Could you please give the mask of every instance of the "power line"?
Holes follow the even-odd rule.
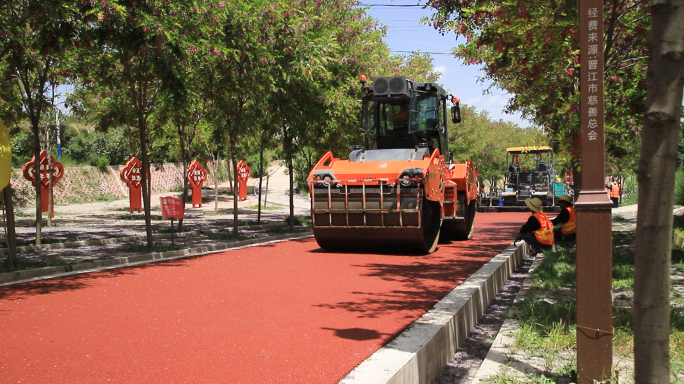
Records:
[[[398,20],[386,19],[382,21],[385,22],[419,22],[419,20],[417,19],[410,19]]]
[[[414,51],[394,50],[390,50],[391,53],[403,53],[407,54],[416,53],[435,55],[448,55],[453,56],[454,54],[450,52],[436,52],[418,51]]]
[[[425,6],[421,5],[411,5],[391,4],[365,4],[361,3],[357,6],[364,7],[370,7],[374,8],[381,7],[402,7],[406,8],[411,7],[418,7],[422,8]]]

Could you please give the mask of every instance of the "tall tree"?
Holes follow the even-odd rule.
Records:
[[[141,179],[145,221],[148,247],[153,245],[150,210],[150,190],[148,144],[151,117],[158,106],[158,95],[163,86],[167,68],[163,59],[165,52],[178,50],[184,36],[184,26],[189,25],[185,20],[194,20],[196,11],[205,10],[210,6],[200,1],[172,2],[161,0],[144,0],[140,1],[118,0],[104,1],[85,0],[81,2],[84,21],[79,35],[84,51],[79,58],[80,69],[79,74],[82,84],[100,86],[108,92],[108,96],[116,95],[121,102],[123,114],[116,114],[121,121],[137,128],[142,166]]]
[[[637,383],[669,383],[670,283],[672,220],[672,210],[674,198],[674,180],[677,158],[677,141],[681,128],[682,101],[684,85],[684,0],[654,0],[652,10],[652,26],[648,78],[648,89],[638,176],[639,194],[635,255],[634,342],[635,378]]]
[[[360,94],[359,75],[364,74],[370,79],[401,74],[418,81],[436,81],[440,75],[434,69],[429,55],[418,53],[396,56],[390,55],[387,47],[381,40],[384,29],[373,19],[346,3],[341,3],[332,7],[320,8],[311,3],[304,13],[306,19],[299,24],[305,26],[305,31],[297,35],[304,36],[295,47],[285,45],[285,53],[277,62],[288,75],[282,81],[279,90],[287,89],[287,95],[295,95],[291,105],[294,109],[285,104],[285,108],[277,109],[286,95],[274,95],[276,109],[287,123],[280,128],[284,139],[283,156],[293,170],[288,172],[295,177],[297,187],[306,187],[306,176],[316,160],[327,151],[344,154],[354,144],[363,144],[363,134],[359,124]],[[316,58],[316,52],[307,48],[312,44],[321,45],[324,58]],[[297,65],[310,62],[309,66]],[[308,23],[313,23],[313,29]]]
[[[271,44],[274,52],[273,63],[274,71],[272,91],[268,94],[275,124],[277,124],[282,143],[282,156],[286,159],[290,181],[290,226],[294,224],[294,159],[304,146],[325,150],[330,143],[334,143],[339,147],[349,142],[349,134],[360,137],[358,130],[354,132],[356,116],[356,103],[358,92],[358,76],[363,68],[370,68],[370,57],[377,54],[376,50],[380,45],[380,35],[364,12],[350,3],[297,0],[280,2],[269,10]]]
[[[197,58],[196,52],[185,52],[181,49],[167,52],[162,58],[166,76],[164,76],[159,108],[154,118],[155,124],[155,145],[165,148],[177,160],[182,164],[183,191],[182,200],[187,202],[189,184],[187,177],[187,170],[193,158],[199,156],[207,158],[200,140],[209,140],[205,119],[208,101],[201,88],[201,83],[197,77],[198,70],[203,61]],[[191,37],[186,37],[184,44],[192,45]],[[179,230],[182,229],[183,218],[178,223]],[[195,38],[201,38],[199,31]]]
[[[262,103],[264,91],[268,87],[270,74],[268,70],[271,54],[266,43],[268,38],[265,26],[268,20],[261,13],[269,6],[264,0],[254,2],[239,2],[225,5],[221,12],[217,12],[214,20],[216,27],[212,36],[201,49],[206,55],[208,62],[201,70],[201,82],[209,101],[207,116],[214,129],[213,141],[225,146],[233,167],[233,174],[237,175],[237,164],[249,146],[248,141],[252,139],[254,131],[258,129],[260,111],[263,107]],[[238,189],[233,187],[233,235],[238,237]]]
[[[56,79],[56,71],[67,50],[72,46],[72,39],[75,35],[74,26],[76,15],[70,3],[62,0],[19,0],[1,2],[0,7],[1,39],[0,52],[0,60],[4,61],[4,65],[0,65],[3,72],[0,77],[6,80],[8,84],[0,89],[4,101],[21,102],[20,106],[14,105],[4,110],[16,112],[20,110],[28,117],[33,137],[33,153],[35,160],[36,177],[38,174],[41,148],[40,135],[41,118],[49,107],[48,94],[48,83]],[[48,196],[41,196],[41,183],[35,182],[36,200],[36,245],[41,245],[41,230],[42,218],[41,201]],[[9,121],[18,120],[17,115]]]

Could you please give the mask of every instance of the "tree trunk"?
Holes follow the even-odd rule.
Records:
[[[289,228],[290,232],[294,231],[294,169],[292,156],[289,156],[288,160],[289,186],[289,208],[290,212],[289,217]]]
[[[238,218],[239,220],[238,211],[238,204],[239,196],[237,176],[238,175],[237,164],[237,155],[236,144],[234,139],[231,135],[230,139],[231,157],[233,172],[235,176],[235,182],[232,189],[233,193],[233,236],[236,240],[238,236]]]
[[[236,167],[235,159],[231,158],[232,164],[228,164],[227,167],[227,175],[229,186],[230,189],[233,190],[237,189],[237,181],[236,181],[234,186],[233,179],[233,175],[237,168]]]
[[[670,279],[674,190],[674,179],[677,157],[677,145],[680,126],[682,91],[684,84],[684,0],[654,0],[652,10],[652,30],[649,65],[647,77],[648,86],[638,174],[639,192],[635,255],[634,342],[635,379],[637,383],[669,383]]]
[[[49,127],[46,127],[48,133],[46,136],[46,146],[48,169],[48,197],[47,195],[48,202],[47,223],[47,227],[53,227],[52,219],[54,212],[54,199],[53,186],[54,188],[53,167],[52,160],[50,154]]]
[[[15,222],[15,218],[12,197],[12,189],[9,183],[2,191],[3,200],[6,212],[5,216],[6,232],[6,238],[8,254],[7,266],[11,269],[18,265],[18,260],[16,254],[16,241]]]
[[[218,161],[215,162],[215,163],[213,175],[215,189],[214,187],[214,199],[215,203],[214,212],[218,214],[218,198],[219,188],[220,184],[218,178],[218,174],[217,170],[218,166]]]
[[[42,198],[40,176],[40,154],[41,148],[39,130],[39,118],[32,115],[32,129],[34,137],[33,151],[35,160],[34,167],[34,185],[36,193],[36,207],[35,224],[36,228],[35,237],[35,245],[37,246],[41,245],[42,213]]]
[[[257,209],[258,207],[257,218],[257,224],[261,223],[262,197],[262,191],[263,177],[264,171],[263,166],[264,146],[262,145],[260,149],[259,158],[259,183],[258,198],[258,202]]]
[[[264,200],[263,206],[265,207],[267,206],[268,196],[269,187],[270,173],[268,173],[268,169],[267,168],[266,179],[266,184],[265,188],[263,192],[263,202]],[[261,200],[261,196],[259,197]],[[261,194],[261,190],[260,193]]]
[[[176,121],[176,129],[179,139],[179,147],[181,154],[181,159],[183,167],[182,174],[183,185],[182,202],[184,208],[188,197],[189,184],[187,175],[187,171],[191,161],[189,154],[189,144],[186,144],[184,132],[186,133],[187,127],[179,123],[177,118]],[[182,218],[178,220],[178,232],[180,233],[182,230],[183,222],[184,220]]]
[[[143,204],[147,241],[148,248],[153,248],[153,237],[151,223],[150,191],[150,186],[151,184],[149,179],[150,173],[150,168],[149,159],[147,151],[147,130],[146,121],[142,115],[139,119],[139,128],[141,152],[141,161],[142,165],[141,176],[141,180]]]
[[[183,161],[182,162],[182,173],[183,185],[182,202],[184,208],[188,197],[189,184],[187,174],[188,169],[190,161],[187,159],[185,153],[182,156]],[[178,225],[177,227],[179,234],[182,230],[183,220],[182,218],[178,220]]]

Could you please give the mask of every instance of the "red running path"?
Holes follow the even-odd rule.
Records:
[[[328,253],[320,250],[312,238],[264,245],[202,256],[39,281],[0,288],[0,383],[336,383],[357,365],[397,335],[427,311],[444,296],[508,245],[528,214],[522,213],[481,213],[477,215],[475,236],[472,241],[441,244],[437,252],[427,256]]]

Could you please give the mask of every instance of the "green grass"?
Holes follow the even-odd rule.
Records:
[[[261,206],[261,210],[277,210],[282,209],[282,207],[272,206]],[[260,209],[258,205],[254,205],[246,208],[256,210]]]
[[[511,353],[521,353],[538,357],[544,367],[536,374],[527,375],[524,379],[507,377],[503,373],[487,381],[493,383],[555,383],[559,377],[569,377],[571,369],[576,371],[576,304],[575,249],[572,244],[559,244],[554,252],[546,252],[543,260],[531,275],[532,284],[525,298],[514,305],[515,315],[520,325],[513,344],[510,348]],[[629,300],[633,293],[634,281],[634,238],[635,232],[633,226],[625,226],[626,220],[615,217],[613,231],[613,254],[612,287],[617,294],[613,311],[613,325],[615,332],[613,339],[614,364],[622,360],[632,360],[634,343],[633,322],[633,312]],[[673,290],[673,297],[679,309],[674,306],[671,311],[670,355],[671,371],[673,382],[679,382],[673,375],[684,370],[684,313],[680,310],[684,305],[684,295]],[[672,258],[672,266],[680,271],[684,271],[684,248],[673,245]],[[675,229],[684,230],[684,219],[675,221]]]
[[[29,270],[48,267],[62,266],[66,266],[70,264],[69,262],[60,260],[52,257],[47,257],[40,260],[31,261],[21,258],[18,259],[17,264],[14,265],[14,268],[9,268],[7,259],[6,261],[0,263],[0,273],[4,273],[11,272],[19,270]]]
[[[672,266],[679,271],[680,271],[684,272],[684,261],[680,261],[678,262],[673,262]],[[680,247],[679,252],[683,254],[684,254],[684,251],[683,253]]]
[[[310,217],[308,216],[303,217],[301,216],[294,216],[293,218],[293,222],[294,226],[306,226],[308,225],[310,221]],[[288,215],[284,220],[285,224],[290,222],[290,215]]]
[[[219,210],[218,212],[212,211],[201,211],[201,214],[205,216],[209,216],[228,215],[232,215],[234,211],[230,210]]]
[[[179,245],[175,245],[164,243],[158,243],[150,247],[146,245],[132,245],[123,247],[120,249],[127,252],[136,253],[157,253],[173,251],[180,250],[187,248],[187,246]]]
[[[41,245],[46,245],[59,243],[63,243],[64,241],[60,239],[52,239],[48,237],[44,236],[41,236]],[[31,239],[33,240],[24,240],[26,241],[18,240],[16,242],[16,246],[20,247],[23,246],[35,246],[35,239]]]
[[[226,241],[241,241],[251,239],[251,237],[243,235],[238,232],[238,236],[234,236],[231,230],[227,232],[223,232],[211,234],[208,235],[209,238],[213,240]]]

